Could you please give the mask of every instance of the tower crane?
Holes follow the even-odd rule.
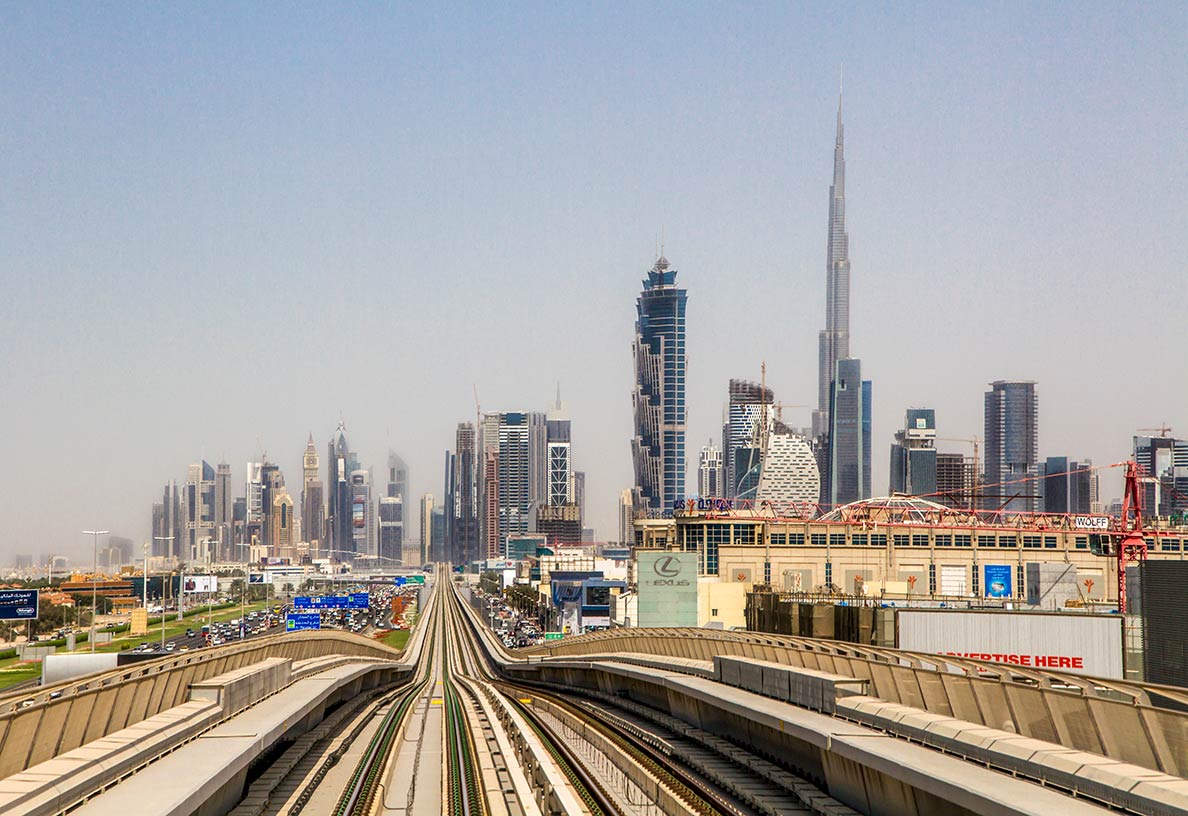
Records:
[[[980,440],[977,436],[968,438],[956,438],[934,437],[934,441],[958,442],[972,445],[973,453],[973,472],[971,482],[971,486],[970,509],[976,511],[978,507],[979,464],[979,450]]]
[[[1160,438],[1167,438],[1172,432],[1172,428],[1162,423],[1160,427],[1154,428],[1143,428],[1135,429],[1139,432],[1146,433],[1154,433],[1158,432]]]

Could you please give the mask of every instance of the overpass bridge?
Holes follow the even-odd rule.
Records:
[[[431,584],[414,637],[400,654],[366,638],[330,631],[285,634],[166,659],[0,698],[0,812],[16,814],[407,814],[832,814],[1188,814],[1188,696],[1181,690],[799,638],[706,630],[623,630],[582,636],[530,650],[509,651],[485,627],[464,586]]]

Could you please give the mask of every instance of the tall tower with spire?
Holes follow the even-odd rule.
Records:
[[[319,477],[320,458],[311,432],[303,456],[302,502],[301,511],[301,534],[305,542],[309,544],[311,553],[318,553],[325,538],[325,495],[324,484]]]
[[[818,408],[813,414],[813,433],[816,438],[828,433],[831,384],[836,377],[836,361],[850,357],[850,264],[845,217],[845,182],[844,129],[842,117],[842,96],[839,88],[833,174],[829,202],[829,232],[827,253],[826,308],[825,328],[819,333],[819,359]]]

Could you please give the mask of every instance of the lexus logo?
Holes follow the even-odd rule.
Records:
[[[678,560],[672,556],[667,556],[656,560],[653,568],[656,575],[665,578],[673,578],[680,574],[681,566]]]

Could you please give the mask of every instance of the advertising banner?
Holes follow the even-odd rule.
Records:
[[[1011,565],[986,564],[983,568],[983,593],[985,597],[994,598],[1013,598],[1012,584],[1013,578],[1013,569]]]
[[[286,631],[316,630],[320,628],[320,613],[289,613],[286,619]]]
[[[636,578],[638,589],[638,625],[642,627],[694,627],[698,625],[698,554],[693,552],[654,551],[639,550],[637,554]]]
[[[7,620],[29,620],[38,618],[39,602],[39,590],[0,590],[0,619]]]
[[[907,650],[1004,663],[1026,667],[1117,679],[1123,678],[1122,616],[1067,613],[901,609],[896,613],[897,647]]]
[[[198,575],[190,576],[188,575],[184,577],[183,591],[188,594],[209,593],[217,592],[217,576],[209,576]]]
[[[268,572],[262,573],[249,573],[248,580],[249,584],[268,584],[272,583],[272,574]]]

